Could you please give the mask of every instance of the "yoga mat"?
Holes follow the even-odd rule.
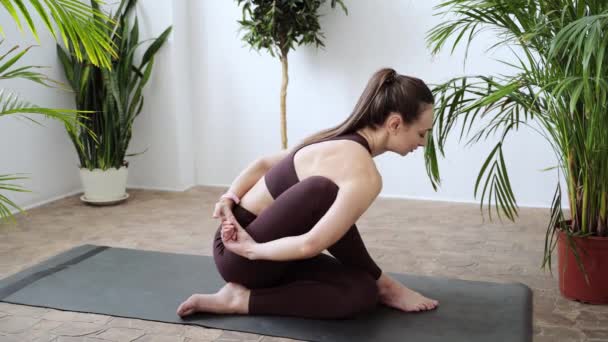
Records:
[[[338,320],[320,320],[270,316],[195,314],[182,320],[175,312],[179,304],[193,293],[214,293],[225,283],[217,272],[212,258],[207,256],[168,253],[91,245],[82,245],[55,256],[37,265],[8,277],[0,281],[0,301],[18,304],[163,322],[195,325],[310,341],[375,341],[396,341],[507,342],[532,341],[532,291],[521,283],[505,284],[389,273],[396,279],[410,287],[440,301],[440,307],[436,310],[419,313],[405,313],[379,304],[376,310],[352,319]]]

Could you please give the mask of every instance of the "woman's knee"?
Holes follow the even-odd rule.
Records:
[[[318,205],[317,209],[324,213],[333,203],[337,195],[339,188],[337,184],[329,178],[322,176],[309,176],[297,185],[306,193],[306,199],[314,199],[314,202]]]
[[[306,178],[300,182],[300,186],[304,187],[312,193],[326,195],[337,194],[338,186],[335,182],[328,178],[324,176],[311,176]]]

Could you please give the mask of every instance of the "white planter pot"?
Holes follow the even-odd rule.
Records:
[[[128,172],[128,168],[124,166],[119,169],[113,168],[106,170],[96,169],[90,170],[82,168],[80,170],[80,175],[84,190],[83,201],[90,202],[113,202],[122,200],[129,196],[126,193],[126,187]]]

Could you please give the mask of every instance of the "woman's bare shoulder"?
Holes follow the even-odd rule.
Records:
[[[368,188],[371,190],[378,190],[382,188],[382,178],[373,159],[369,153],[369,151],[362,146],[356,143],[354,144],[349,144],[343,148],[339,156],[346,170],[345,174],[344,181]]]
[[[381,187],[381,179],[373,159],[366,148],[355,141],[347,140],[331,140],[317,143],[305,146],[298,152],[294,155],[294,165],[299,178],[302,179],[308,176],[319,175],[327,177],[333,181],[339,186],[357,186],[362,189],[372,189],[371,191]]]

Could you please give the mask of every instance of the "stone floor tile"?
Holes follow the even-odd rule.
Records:
[[[75,321],[77,322],[64,322],[59,326],[51,330],[51,333],[56,335],[63,336],[69,336],[76,337],[97,334],[105,329],[101,326],[93,323],[81,322]]]
[[[13,334],[22,332],[31,328],[41,319],[22,316],[14,316],[8,315],[0,319],[0,332],[4,333]]]
[[[608,340],[608,326],[606,326],[605,329],[600,329],[602,330],[596,329],[589,329],[585,328],[581,329],[581,330],[587,338],[587,339],[592,340]]]
[[[29,306],[20,305],[2,302],[0,302],[0,312],[6,313],[17,316],[26,316],[36,318],[40,318],[52,309]]]
[[[189,325],[190,326],[186,326],[184,335],[186,338],[202,340],[214,340],[220,337],[223,330],[206,328],[197,326],[193,326]]]
[[[103,325],[107,323],[112,317],[104,315],[85,313],[73,312],[67,311],[53,310],[46,313],[41,317],[46,320],[66,322],[82,322],[91,323],[99,325]]]
[[[185,337],[181,336],[176,336],[151,334],[147,334],[133,341],[136,342],[184,342]]]
[[[261,342],[301,342],[301,340],[297,340],[286,338],[278,337],[274,337],[266,336],[262,338]]]
[[[110,327],[94,336],[97,338],[103,339],[116,342],[129,342],[137,339],[145,334],[145,330],[129,328],[117,327]]]
[[[186,325],[165,323],[161,322],[152,321],[148,321],[137,319],[114,318],[105,324],[106,327],[123,327],[141,330],[145,331],[148,333],[164,335],[184,335],[187,327]]]
[[[263,336],[255,334],[241,332],[231,331],[224,331],[219,338],[214,341],[221,342],[260,342]]]
[[[542,326],[541,334],[538,339],[535,337],[534,341],[551,342],[580,342],[584,341],[585,337],[583,333],[579,330],[572,328],[556,326]]]
[[[16,335],[6,334],[0,332],[0,341],[5,342],[23,342],[23,339]]]

